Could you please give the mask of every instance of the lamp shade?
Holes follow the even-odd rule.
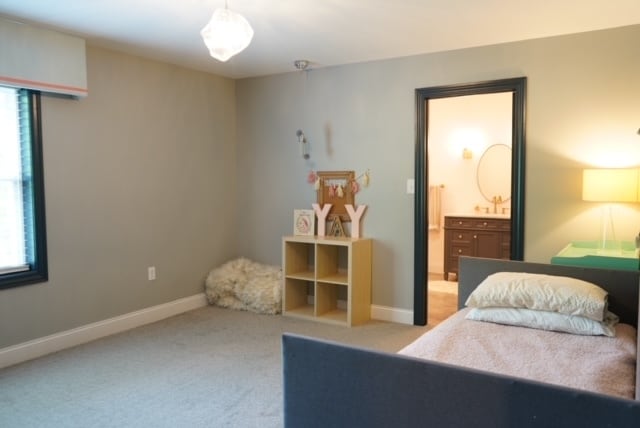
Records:
[[[249,44],[253,36],[254,32],[247,20],[242,16],[225,8],[215,10],[210,21],[200,32],[205,44],[209,50],[211,56],[220,61],[224,62],[233,56],[245,49]]]
[[[582,199],[585,201],[608,202],[638,202],[638,169],[584,169],[583,174]]]

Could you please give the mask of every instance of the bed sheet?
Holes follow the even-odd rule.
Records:
[[[584,336],[468,320],[464,318],[469,309],[464,308],[398,352],[400,354],[482,370],[631,399],[635,397],[636,345],[637,331],[632,325],[622,324],[616,325],[616,337],[594,336]]]

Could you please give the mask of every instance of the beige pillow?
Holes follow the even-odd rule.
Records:
[[[569,277],[527,273],[509,272],[499,272],[488,276],[471,294],[466,302],[467,306],[476,308],[497,307],[523,308],[561,313],[567,315],[578,315],[598,321],[603,321],[607,307],[607,292],[595,284]]]
[[[551,331],[555,331],[580,335],[602,335],[611,337],[615,337],[615,326],[618,322],[620,318],[610,312],[607,313],[603,322],[593,320],[589,318],[578,316],[567,315],[555,312],[542,311],[518,308],[472,308],[464,318],[471,320],[491,322],[506,325],[525,327]]]

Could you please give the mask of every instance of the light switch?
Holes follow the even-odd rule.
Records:
[[[414,194],[415,192],[415,180],[412,178],[408,179],[407,178],[406,189],[406,193],[409,194]]]

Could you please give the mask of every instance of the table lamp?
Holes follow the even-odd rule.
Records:
[[[610,227],[611,231],[611,238],[614,243],[616,242],[611,203],[622,202],[638,202],[638,169],[583,169],[582,200],[587,201],[600,202],[604,202],[602,214],[602,227],[601,248],[605,250],[607,238],[607,232]]]

